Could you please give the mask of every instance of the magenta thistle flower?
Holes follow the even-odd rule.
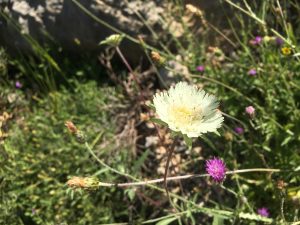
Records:
[[[249,106],[245,108],[246,113],[250,116],[253,117],[255,113],[255,108],[253,106]]]
[[[255,76],[257,73],[258,72],[254,69],[250,69],[248,72],[248,75],[253,76]]]
[[[261,207],[263,208],[259,208],[257,211],[258,214],[264,217],[269,217],[270,214],[268,209],[265,207]]]
[[[234,130],[237,134],[243,134],[244,133],[244,129],[241,127],[235,127]]]
[[[200,72],[204,72],[205,68],[203,65],[200,65],[196,67],[196,70]]]
[[[207,160],[206,161],[206,172],[217,182],[221,182],[225,179],[226,171],[226,166],[224,162],[220,159],[215,157],[213,159]]]
[[[21,82],[17,81],[15,83],[15,87],[19,89],[19,88],[23,88],[21,87],[23,86]]]

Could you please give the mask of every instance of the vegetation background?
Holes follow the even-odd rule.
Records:
[[[133,64],[126,56],[126,45],[116,48],[106,46],[98,55],[86,53],[75,57],[63,50],[59,44],[48,44],[44,46],[29,35],[20,33],[32,48],[32,54],[12,53],[4,45],[0,52],[0,164],[0,191],[1,195],[0,214],[0,224],[156,224],[160,225],[175,224],[299,224],[299,208],[300,188],[299,184],[300,140],[300,84],[299,21],[300,5],[297,0],[283,1],[274,0],[252,1],[236,1],[224,0],[214,2],[221,10],[216,13],[191,5],[187,6],[182,1],[170,1],[159,21],[165,30],[158,32],[155,27],[149,27],[149,32],[153,39],[150,45],[140,37],[125,35],[124,40],[136,42],[140,47],[139,63]],[[228,175],[222,184],[215,183],[208,177],[192,179],[169,183],[172,205],[167,197],[162,185],[127,188],[104,187],[92,192],[68,189],[66,182],[71,176],[95,176],[104,182],[126,182],[132,180],[120,175],[128,174],[137,179],[154,179],[163,176],[168,151],[173,141],[168,129],[159,125],[157,131],[147,116],[155,116],[154,111],[145,106],[144,100],[149,103],[157,89],[164,89],[181,80],[188,81],[217,96],[221,103],[220,110],[224,113],[225,121],[219,136],[212,134],[206,135],[194,141],[191,150],[186,146],[184,140],[176,139],[176,148],[171,160],[170,175],[205,174],[205,160],[215,156],[224,159],[229,170],[260,168],[280,169],[281,173],[251,173]],[[76,141],[64,126],[65,120],[72,120],[84,134],[96,157],[91,154],[84,144]],[[74,4],[96,23],[103,23],[102,19],[95,16],[76,0],[72,0]],[[2,19],[18,29],[18,23],[1,10]],[[257,210],[264,207],[269,211],[268,217],[259,216]],[[250,105],[255,108],[255,115],[249,116],[244,109]],[[176,23],[176,34],[165,17]],[[97,157],[111,167],[97,163]],[[116,169],[120,174],[115,173],[110,168]],[[141,17],[141,22],[148,23]]]

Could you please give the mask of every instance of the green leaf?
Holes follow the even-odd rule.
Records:
[[[178,219],[175,217],[171,218],[170,218],[162,220],[155,224],[158,225],[167,225],[176,220]]]
[[[167,126],[167,123],[166,123],[161,120],[157,118],[150,118],[150,122],[151,121],[159,125],[166,126]]]
[[[126,189],[125,192],[131,201],[133,201],[135,197],[135,193],[136,195],[135,190],[136,189]]]
[[[170,134],[173,139],[177,138],[176,137],[181,135],[181,133],[180,132],[172,131],[172,129]]]
[[[193,140],[186,135],[183,135],[184,140],[186,144],[189,148],[193,148],[192,147]]]
[[[240,214],[239,212],[239,218],[250,220],[257,221],[262,221],[268,223],[272,223],[273,221],[273,219],[265,217],[263,217],[257,214],[245,213],[241,212]]]
[[[281,144],[281,146],[283,146],[287,144],[289,143],[287,142],[291,142],[289,141],[293,138],[290,136],[284,139],[284,140]]]
[[[224,223],[224,219],[223,218],[216,215],[216,217],[215,215],[213,221],[212,225],[223,225]]]
[[[219,132],[216,130],[214,133],[220,137],[221,136]]]
[[[100,139],[104,133],[104,131],[101,131],[96,137],[93,141],[91,145],[91,148],[95,148],[94,147]]]
[[[156,110],[155,106],[151,103],[147,104],[148,107],[153,110],[156,111]]]
[[[213,142],[212,142],[207,138],[203,135],[199,137],[202,139],[206,142],[207,145],[208,143],[209,147],[216,151],[217,150]]]
[[[134,163],[133,167],[133,171],[135,171],[139,170],[148,156],[150,152],[149,149],[147,149],[138,160]]]

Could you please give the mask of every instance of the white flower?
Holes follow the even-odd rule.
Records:
[[[170,129],[174,131],[178,131],[189,137],[199,137],[201,134],[209,132],[216,132],[218,127],[219,129],[224,119],[221,113],[217,108],[219,104],[214,96],[210,95],[199,89],[196,86],[190,85],[184,82],[179,82],[173,87],[172,87],[167,91],[155,94],[153,101],[158,115],[163,122],[167,123]]]

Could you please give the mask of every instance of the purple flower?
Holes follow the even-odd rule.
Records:
[[[196,67],[196,70],[200,72],[204,72],[205,68],[203,65],[200,65]]]
[[[226,171],[226,166],[224,162],[220,159],[215,157],[213,159],[207,160],[206,161],[206,172],[217,182],[221,182],[225,179]]]
[[[269,212],[267,208],[265,207],[261,207],[263,208],[259,208],[257,211],[258,214],[264,217],[269,217]]]
[[[234,130],[237,134],[243,134],[244,133],[244,129],[241,127],[235,127]]]
[[[15,87],[19,89],[23,87],[21,86],[23,86],[21,82],[17,81],[15,83]]]
[[[257,72],[255,69],[250,69],[248,72],[248,73],[250,76],[254,76],[258,73]]]
[[[255,112],[255,108],[253,106],[249,106],[245,108],[246,113],[250,116],[252,116],[250,117],[254,116]]]
[[[261,43],[263,40],[264,39],[260,36],[256,36],[255,38],[250,40],[249,43],[252,45],[257,45],[261,44]]]
[[[276,36],[275,41],[278,46],[282,46],[284,43],[283,39],[279,38],[281,37],[277,37]]]
[[[254,39],[257,45],[261,43],[263,39],[261,36],[256,36],[255,39]]]

